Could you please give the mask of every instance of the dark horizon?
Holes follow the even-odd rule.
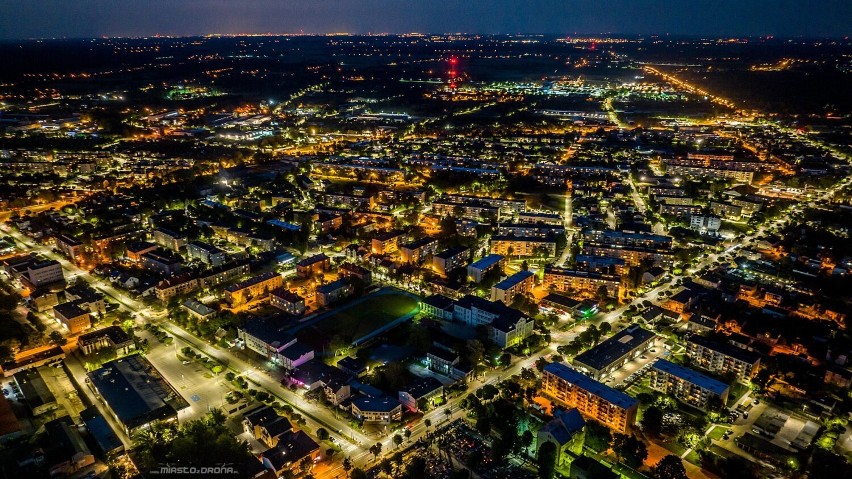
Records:
[[[524,2],[508,0],[470,0],[466,2],[435,0],[427,3],[413,0],[319,0],[304,3],[281,0],[247,0],[241,3],[216,0],[185,0],[134,2],[127,0],[93,0],[85,2],[67,2],[56,0],[35,0],[28,2],[0,0],[4,14],[0,19],[0,39],[15,40],[42,39],[79,39],[108,37],[139,38],[157,36],[190,37],[216,35],[312,34],[321,35],[342,32],[357,35],[374,33],[400,34],[416,32],[482,34],[543,34],[562,36],[584,32],[604,32],[608,35],[666,35],[696,37],[756,37],[769,35],[786,38],[840,38],[848,36],[852,15],[848,2],[840,0],[826,0],[814,6],[795,1],[768,2],[761,0],[721,1],[693,0],[578,0],[571,2],[552,0],[531,0]]]

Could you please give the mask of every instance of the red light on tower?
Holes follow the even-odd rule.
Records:
[[[458,61],[459,60],[455,57],[450,57],[449,61],[451,65],[456,65]]]

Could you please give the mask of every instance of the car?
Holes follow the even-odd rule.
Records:
[[[743,418],[746,419],[749,417],[749,413],[747,412],[743,412]]]
[[[190,364],[190,361],[186,360],[185,360],[181,362],[183,363],[182,364],[186,365]]]

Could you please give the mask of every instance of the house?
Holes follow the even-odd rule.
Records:
[[[192,299],[188,299],[182,303],[181,307],[189,313],[189,315],[199,320],[205,321],[210,319],[216,315],[216,310],[215,310],[196,300]]]
[[[279,443],[281,436],[291,432],[293,429],[292,425],[285,417],[279,416],[271,406],[262,406],[245,414],[242,423],[244,430],[254,438],[269,447],[275,447]]]
[[[84,252],[84,244],[75,238],[67,235],[58,235],[54,237],[55,247],[73,262],[78,263],[82,260],[82,256]]]
[[[553,414],[553,419],[540,428],[537,434],[536,448],[539,452],[542,445],[548,442],[554,444],[556,453],[555,460],[557,467],[569,464],[572,454],[581,455],[583,449],[585,421],[579,411],[575,407],[567,410],[556,409]]]
[[[368,367],[364,363],[360,361],[355,358],[349,357],[344,357],[337,362],[337,368],[356,377],[360,377],[368,372]]]
[[[275,447],[261,453],[259,457],[264,466],[275,473],[277,477],[281,477],[287,472],[296,472],[301,470],[301,465],[304,460],[314,464],[321,459],[321,452],[319,444],[302,431],[291,431],[280,436]]]
[[[431,376],[427,376],[414,381],[398,393],[400,403],[410,411],[415,413],[418,412],[423,405],[431,405],[430,403],[434,398],[443,396],[444,389],[442,383]]]
[[[50,421],[44,425],[48,438],[48,445],[44,452],[44,460],[51,476],[70,475],[95,463],[95,459],[70,417],[66,416]]]
[[[121,327],[113,325],[90,332],[79,336],[77,342],[78,347],[84,355],[88,355],[101,349],[106,348],[114,349],[118,355],[124,355],[128,354],[135,349],[135,344],[133,340]]]
[[[370,271],[360,266],[347,262],[340,265],[338,272],[339,278],[351,279],[355,279],[365,286],[369,286],[372,282],[372,275]]]

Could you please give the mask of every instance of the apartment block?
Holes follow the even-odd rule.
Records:
[[[635,423],[638,406],[638,400],[596,381],[561,363],[550,363],[543,369],[542,392],[562,405],[575,408],[584,416],[598,421],[615,431],[624,434],[629,433]]]

